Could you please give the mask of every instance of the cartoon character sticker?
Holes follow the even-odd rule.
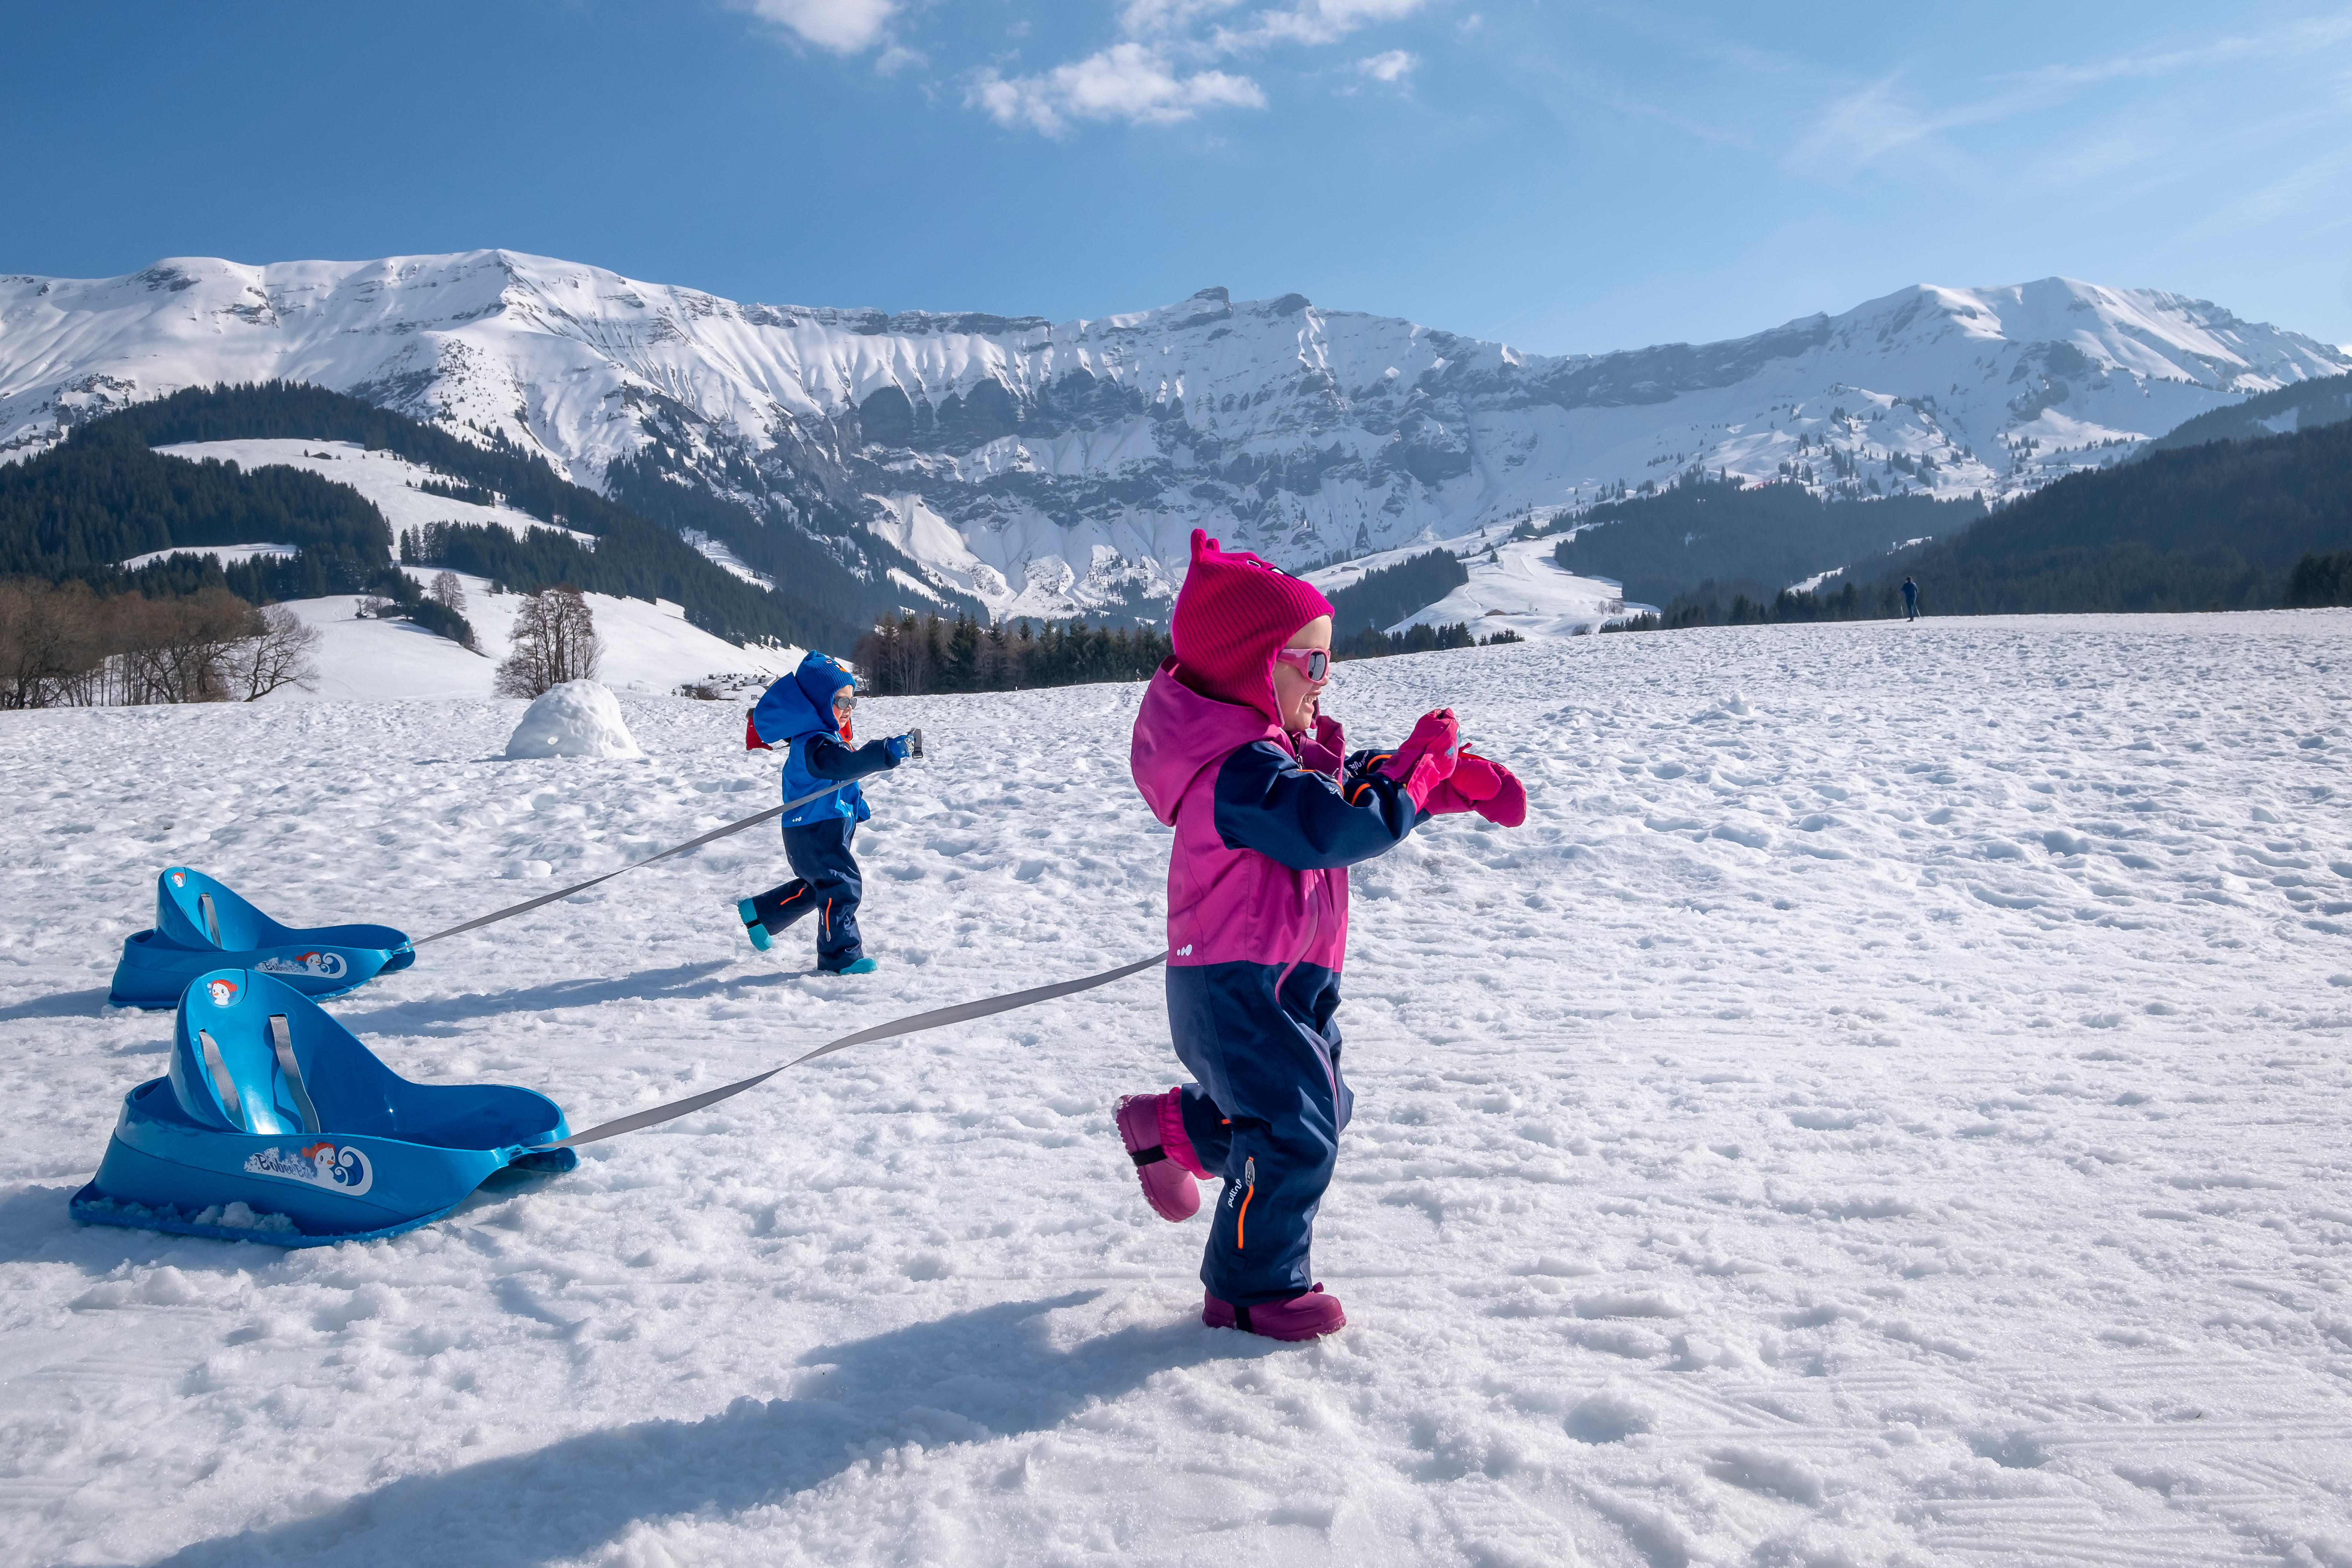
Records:
[[[348,963],[339,952],[322,951],[304,953],[289,959],[274,956],[261,960],[254,966],[258,971],[274,974],[305,975],[332,980],[341,979],[348,972]]]
[[[243,1166],[247,1172],[304,1183],[351,1195],[365,1194],[373,1186],[373,1165],[364,1152],[355,1147],[339,1147],[331,1142],[320,1142],[287,1153],[275,1146],[250,1155]]]
[[[180,870],[174,870],[170,873],[170,879],[174,889],[184,888],[186,884],[186,873]]]
[[[227,1007],[233,1005],[239,988],[235,983],[223,979],[215,978],[208,983],[208,991],[215,1006]]]

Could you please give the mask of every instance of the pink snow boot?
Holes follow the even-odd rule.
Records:
[[[1155,1213],[1171,1222],[1181,1222],[1197,1213],[1201,1200],[1197,1179],[1205,1175],[1182,1125],[1178,1088],[1160,1094],[1124,1096],[1118,1103],[1115,1119],[1126,1150],[1135,1166],[1147,1201]]]
[[[1237,1307],[1211,1295],[1204,1296],[1203,1324],[1211,1328],[1232,1328],[1280,1341],[1303,1342],[1336,1331],[1347,1324],[1340,1303],[1318,1281],[1309,1291],[1285,1300],[1251,1307]]]

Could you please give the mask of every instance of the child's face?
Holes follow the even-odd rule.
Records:
[[[854,688],[843,687],[835,692],[833,702],[833,715],[837,728],[845,728],[851,721],[854,711],[855,701]]]
[[[1317,717],[1320,696],[1328,680],[1315,681],[1291,665],[1276,660],[1273,669],[1275,695],[1283,727],[1287,732],[1301,733],[1311,728]],[[1328,616],[1321,616],[1307,624],[1286,646],[1291,649],[1328,651],[1330,647],[1332,623]]]

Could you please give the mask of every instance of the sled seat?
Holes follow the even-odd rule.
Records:
[[[561,1110],[546,1097],[513,1085],[424,1085],[402,1079],[338,1022],[278,975],[225,967],[197,976],[180,1000],[167,1074],[130,1092],[96,1177],[71,1200],[77,1220],[297,1246],[396,1234],[439,1218],[499,1170],[569,1170],[578,1162],[574,1151],[542,1149],[570,1134]]]
[[[380,973],[398,972],[415,963],[415,950],[405,933],[385,925],[356,924],[292,929],[274,920],[219,880],[187,867],[170,867],[158,876],[155,925],[126,939],[110,995],[110,1005],[156,1009],[177,1005],[181,994],[196,975],[225,965],[250,969],[276,976],[313,998],[341,994]]]

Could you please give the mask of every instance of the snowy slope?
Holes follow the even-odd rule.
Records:
[[[2007,496],[2103,459],[2244,395],[2352,369],[2343,351],[2177,295],[2053,279],[1993,289],[1921,286],[1733,342],[1559,357],[1532,355],[1391,318],[1318,308],[1297,295],[1239,303],[1217,288],[1162,309],[1084,321],[746,305],[561,260],[487,250],[449,256],[256,266],[181,258],[111,280],[0,278],[0,453],[38,450],[75,419],[188,384],[285,377],[319,382],[417,416],[502,430],[593,486],[612,458],[642,453],[742,500],[769,526],[845,514],[916,551],[940,586],[969,587],[1001,615],[1157,602],[1181,571],[1195,524],[1295,564],[1369,553],[1581,504],[1696,467],[1760,479],[1789,471],[1822,488]]]
[[[244,468],[276,466],[299,468],[350,487],[378,508],[395,537],[434,522],[494,526],[519,537],[534,529],[562,534],[588,551],[596,548],[596,535],[550,524],[508,507],[485,505],[426,493],[417,487],[429,480],[449,483],[446,477],[385,450],[370,451],[354,443],[278,439],[251,439],[175,444],[154,448],[163,454],[193,461],[233,462]]]
[[[1108,1120],[1114,1096],[1172,1081],[1160,987],[1149,977],[980,1024],[844,1052],[676,1125],[592,1146],[577,1173],[478,1196],[448,1220],[397,1241],[295,1254],[69,1225],[125,1089],[163,1069],[164,1017],[102,1008],[116,945],[146,920],[159,866],[191,860],[299,921],[383,917],[425,932],[643,854],[772,803],[774,767],[741,752],[737,710],[623,694],[643,763],[492,762],[522,705],[488,701],[29,712],[8,716],[12,852],[0,859],[0,1563],[1067,1563],[1653,1564],[2337,1563],[2352,1560],[2351,1170],[2341,1136],[2352,1014],[2352,826],[2342,806],[2352,614],[2325,613],[1742,628],[1582,639],[1346,666],[1331,701],[1367,743],[1443,701],[1534,786],[1523,830],[1446,822],[1360,871],[1343,1023],[1356,1100],[1315,1259],[1352,1321],[1336,1340],[1289,1350],[1197,1326],[1199,1228],[1150,1215]],[[755,958],[727,902],[782,875],[772,834],[747,834],[447,944],[331,1008],[408,1075],[542,1088],[581,1124],[730,1080],[858,1026],[1148,954],[1160,940],[1165,842],[1124,777],[1133,687],[870,702],[862,727],[925,726],[940,761],[872,783],[866,931],[886,967],[865,982],[811,978],[803,934]]]
[[[289,602],[289,607],[324,636],[316,656],[321,677],[310,694],[288,686],[262,700],[274,702],[352,701],[491,697],[496,664],[506,656],[520,599],[514,595],[493,595],[488,580],[455,573],[466,595],[464,611],[482,651],[475,653],[406,621],[358,618],[359,599],[346,595]],[[796,665],[803,650],[788,647],[740,648],[693,626],[676,604],[586,594],[585,598],[605,649],[596,679],[617,690],[671,693],[682,683],[711,680],[727,688],[765,684]],[[439,574],[432,568],[406,568],[410,577],[427,584]]]
[[[1557,540],[1510,541],[1500,529],[1490,529],[1447,542],[1469,573],[1469,580],[1435,604],[1420,608],[1384,631],[1402,631],[1418,623],[1435,626],[1465,622],[1481,638],[1507,629],[1530,638],[1577,636],[1597,632],[1603,624],[1654,606],[1627,605],[1620,584],[1605,579],[1578,576],[1563,570],[1553,557]],[[1425,544],[1375,554],[1306,574],[1306,578],[1328,595],[1354,584],[1369,573],[1398,565],[1430,547]]]
[[[358,619],[359,598],[348,595],[290,602],[289,607],[325,635],[316,658],[321,673],[313,694],[284,687],[268,700],[488,698],[495,664],[507,653],[519,598],[491,594],[488,580],[455,573],[467,596],[465,614],[476,631],[478,655],[406,622]],[[597,536],[546,524],[518,511],[427,494],[417,487],[438,475],[390,453],[342,442],[252,439],[173,445],[156,449],[189,460],[299,468],[352,488],[382,511],[395,535],[436,521],[494,526],[520,535],[535,529],[564,534],[586,549],[595,549]],[[661,693],[716,676],[763,683],[792,668],[803,652],[795,647],[740,647],[692,626],[676,603],[584,595],[606,649],[599,679],[616,688]],[[152,552],[121,563],[131,567],[173,553],[208,554],[226,562],[289,551],[284,545],[258,544]],[[746,577],[764,581],[707,541],[705,552]],[[434,568],[407,568],[410,577],[425,584],[439,574]]]

